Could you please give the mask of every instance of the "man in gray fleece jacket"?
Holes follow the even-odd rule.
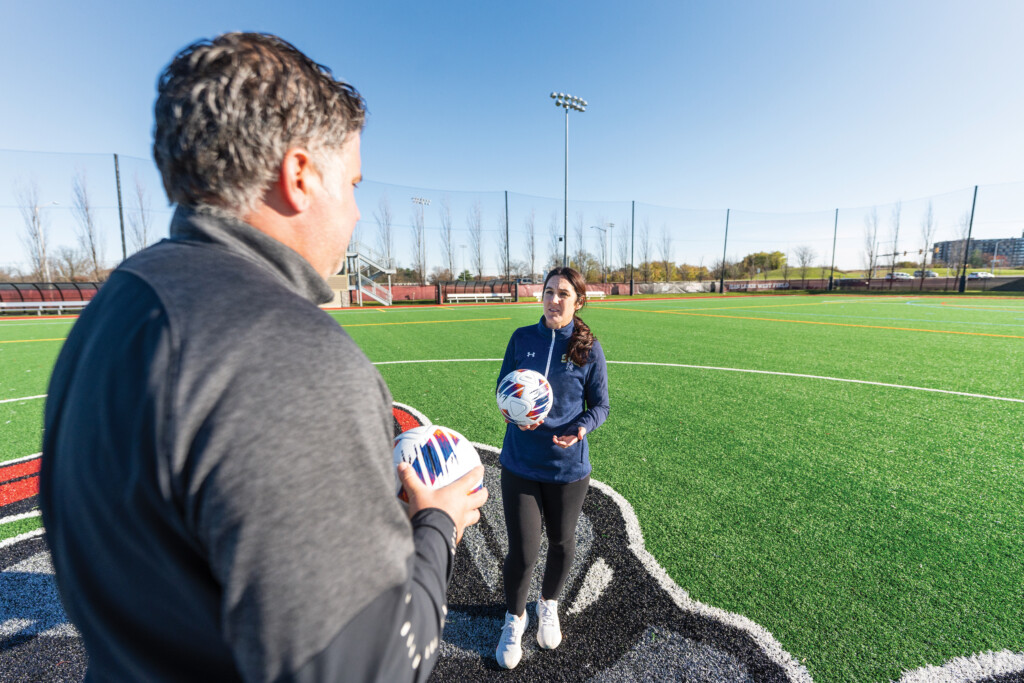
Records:
[[[278,37],[255,34],[230,34],[185,48],[159,78],[154,153],[169,197],[177,206],[169,238],[123,262],[82,314],[62,349],[52,377],[45,413],[40,503],[63,602],[89,653],[89,680],[222,681],[426,680],[435,664],[446,611],[445,596],[462,530],[477,521],[486,490],[469,495],[483,468],[442,489],[428,490],[407,467],[399,473],[411,497],[408,513],[396,502],[391,457],[391,396],[380,375],[342,329],[316,306],[333,296],[324,279],[339,270],[358,214],[353,192],[360,177],[359,143],[366,107],[357,92]]]

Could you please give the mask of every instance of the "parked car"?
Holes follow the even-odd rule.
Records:
[[[993,274],[987,271],[975,271],[968,274],[968,279],[983,279],[990,278],[994,277]]]
[[[909,280],[913,279],[912,276],[904,272],[894,272],[886,273],[884,279],[887,280]]]
[[[925,270],[923,273],[923,278],[936,278],[940,276],[934,271],[930,270]],[[913,277],[918,278],[922,278],[922,271],[918,270],[914,272]]]

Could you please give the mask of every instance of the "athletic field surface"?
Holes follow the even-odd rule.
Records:
[[[581,313],[603,345],[608,362],[611,417],[589,437],[594,472],[577,533],[578,557],[559,604],[564,640],[554,652],[538,649],[532,603],[522,662],[514,671],[500,670],[493,659],[504,612],[500,569],[505,547],[497,457],[505,427],[493,399],[501,358],[514,328],[538,323],[539,303],[336,310],[329,313],[374,361],[393,392],[396,430],[430,422],[456,429],[475,443],[487,468],[485,480],[491,494],[480,524],[465,533],[449,595],[449,615],[434,680],[723,681],[1024,681],[1024,299],[1007,297],[809,296],[704,296],[658,299],[613,299],[590,304]],[[78,636],[59,604],[37,504],[41,426],[48,376],[74,318],[0,319],[0,680],[82,680],[87,661]]]

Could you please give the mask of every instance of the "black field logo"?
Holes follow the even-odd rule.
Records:
[[[812,681],[810,675],[766,630],[744,617],[694,601],[672,581],[646,550],[631,505],[607,485],[593,480],[577,527],[577,557],[559,603],[563,642],[555,651],[542,651],[536,644],[536,617],[532,603],[539,595],[540,570],[536,571],[529,599],[530,624],[524,637],[523,660],[514,671],[501,670],[493,659],[504,615],[501,567],[507,548],[499,482],[498,450],[476,443],[485,467],[485,484],[491,493],[479,524],[467,530],[456,555],[456,573],[449,590],[449,611],[440,656],[432,681],[591,681],[601,683],[644,681],[738,682],[743,681]],[[87,658],[79,636],[61,608],[44,536],[30,533],[0,542],[0,681],[79,681],[84,678]],[[1024,680],[1024,656],[1012,652],[986,653],[908,672],[899,682],[1007,683]],[[395,434],[430,421],[411,407],[395,404],[394,416]],[[25,515],[23,500],[18,507],[0,505],[0,520]],[[547,544],[542,544],[538,568],[544,564]]]

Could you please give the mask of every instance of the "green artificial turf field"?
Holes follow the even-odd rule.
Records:
[[[668,299],[616,299],[592,305],[582,312],[608,356],[612,417],[590,437],[594,476],[617,489],[635,508],[649,549],[676,582],[699,601],[744,615],[769,630],[817,681],[882,681],[898,679],[903,671],[992,650],[1024,651],[1024,456],[1020,428],[1024,414],[1024,300],[1007,298],[807,296],[707,297]],[[330,313],[376,363],[396,398],[476,441],[499,446],[504,428],[492,398],[500,360],[513,328],[536,323],[541,307],[533,304],[353,310]],[[67,321],[0,321],[0,462],[39,452],[42,407],[47,375],[60,347],[60,340],[71,326]],[[34,527],[38,517],[0,525],[0,540]]]

